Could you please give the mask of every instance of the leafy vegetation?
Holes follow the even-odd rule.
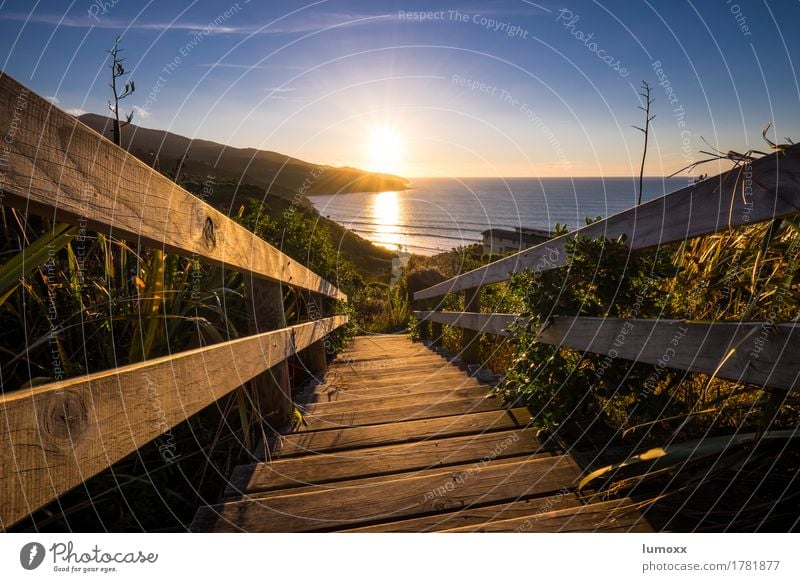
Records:
[[[3,224],[0,242],[0,349],[4,355],[1,373],[3,392],[94,372],[239,337],[247,330],[247,298],[241,274],[205,264],[199,257],[182,257],[137,245],[99,233],[22,214],[14,209],[0,207]],[[182,529],[200,504],[217,501],[234,466],[251,460],[244,443],[252,443],[260,433],[246,392],[239,390],[176,427],[58,500],[58,507],[44,509],[16,529],[147,531]],[[237,207],[234,218],[272,244],[352,295],[387,282],[392,254],[321,218],[310,206],[292,203],[284,197],[266,196],[256,187],[189,177],[181,183],[206,200]],[[286,288],[287,322],[300,322],[311,317],[303,297]],[[335,334],[327,344],[338,350],[355,326]],[[305,373],[300,365],[289,366],[293,384],[302,384]],[[393,304],[394,320],[405,319],[408,305]],[[351,304],[334,304],[334,312],[355,314]]]

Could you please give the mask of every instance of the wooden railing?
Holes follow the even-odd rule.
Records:
[[[31,388],[0,387],[0,530],[8,527],[251,380],[275,410],[263,410],[262,414],[286,415],[291,405],[287,359],[297,353],[313,373],[325,366],[324,340],[326,335],[346,323],[347,317],[318,314],[311,321],[287,327],[284,314],[282,284],[299,290],[321,305],[348,298],[337,288],[39,96],[0,71],[0,133],[6,136],[0,178],[0,204],[174,253],[190,255],[244,274],[249,300],[252,335],[127,366]]]
[[[567,260],[567,242],[575,237],[614,238],[622,236],[631,251],[647,249],[800,213],[800,144],[753,161],[749,168],[739,167],[476,269],[415,293],[413,298],[422,309],[414,312],[435,343],[442,337],[442,324],[462,329],[461,358],[469,363],[480,364],[479,338],[482,333],[506,336],[508,327],[520,318],[515,314],[480,313],[480,290],[482,286],[509,280],[512,274],[529,269],[535,274],[564,266]],[[797,388],[800,381],[800,324],[769,322],[700,322],[657,319],[627,319],[584,317],[555,317],[537,332],[539,342],[600,354],[614,353],[614,357],[670,367],[675,369],[712,374],[725,379],[787,390]],[[466,312],[446,312],[436,310],[435,299],[454,292],[464,292]],[[748,350],[735,350],[746,338],[753,338],[763,329],[769,329],[770,340],[760,347],[758,358],[753,358]],[[679,327],[681,335],[680,349],[672,349],[671,344]],[[621,335],[629,338],[620,343]]]

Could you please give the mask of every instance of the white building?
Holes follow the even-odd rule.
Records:
[[[484,254],[502,254],[513,251],[518,251],[544,242],[551,237],[551,233],[542,229],[522,228],[518,227],[513,230],[497,229],[489,229],[481,233],[483,238],[482,242]]]

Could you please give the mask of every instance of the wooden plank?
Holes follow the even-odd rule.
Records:
[[[765,322],[702,322],[662,319],[636,319],[577,317],[553,317],[551,323],[540,332],[539,342],[581,350],[673,369],[710,374],[716,372],[716,376],[728,380],[787,390],[797,389],[800,381],[800,360],[795,355],[800,352],[800,327],[795,323],[787,323],[770,326]],[[422,312],[424,316],[482,328],[496,328],[513,319],[520,319],[513,315],[485,314],[461,314],[450,312]],[[735,347],[733,354],[720,366],[724,359]]]
[[[380,425],[288,434],[282,437],[276,456],[281,458],[312,453],[320,453],[411,442],[434,438],[441,438],[525,427],[531,423],[533,417],[526,408],[510,409],[414,421],[399,422],[388,426]]]
[[[226,497],[299,487],[310,484],[323,484],[349,479],[382,476],[408,471],[429,469],[480,460],[491,455],[498,459],[546,452],[535,437],[536,429],[512,429],[495,432],[440,439],[430,439],[413,443],[359,449],[352,451],[290,458],[236,467],[226,489]]]
[[[353,478],[320,484],[300,484],[294,488],[251,493],[227,501],[241,501],[252,500],[262,502],[290,495],[294,495],[324,491],[335,491],[345,498],[353,491],[380,487],[389,482],[399,486],[405,480],[418,477],[439,475],[446,477],[455,473],[465,473],[490,463],[495,467],[505,463],[518,463],[523,460],[528,461],[541,458],[552,458],[554,454],[543,452],[494,459],[490,458],[479,458],[448,466],[437,466],[387,475],[369,476],[357,476]]]
[[[531,248],[460,275],[415,293],[414,300],[429,299],[475,287],[507,280],[510,274],[529,268],[537,273],[564,265],[566,260],[566,241],[577,236],[617,238],[624,235],[631,250],[640,250],[790,215],[800,212],[800,145],[795,145],[782,153],[766,156],[752,163],[751,189],[745,189],[746,177],[742,169],[737,168],[622,212]]]
[[[503,400],[496,395],[435,402],[430,404],[417,404],[398,407],[391,406],[382,408],[365,407],[354,410],[337,411],[329,413],[304,415],[304,427],[300,430],[328,430],[346,427],[366,426],[458,415],[465,415],[483,411],[499,410],[503,408]]]
[[[383,521],[436,512],[454,511],[477,503],[488,504],[515,500],[556,492],[576,480],[580,472],[567,455],[512,462],[492,462],[462,470],[446,471],[432,475],[405,478],[359,488],[351,488],[341,492],[335,489],[294,494],[263,500],[233,502],[202,508],[197,513],[191,527],[195,531],[234,531],[267,532],[315,531],[333,530],[357,524]]]
[[[365,360],[366,359],[356,360],[340,359],[334,360],[328,368],[331,373],[336,374],[341,371],[382,370],[404,368],[410,365],[429,364],[439,364],[440,366],[449,363],[449,360],[435,354],[428,352],[424,354],[417,354],[393,357],[383,356]]]
[[[800,376],[800,325],[792,323],[769,327],[763,322],[736,323],[732,322],[705,323],[677,320],[578,318],[558,318],[540,334],[542,342],[566,346],[581,350],[607,354],[616,352],[616,357],[682,370],[709,374],[714,373],[732,349],[736,348],[735,352],[717,371],[717,377],[729,380],[788,390],[797,389]],[[645,384],[643,388],[653,388]]]
[[[624,499],[532,513],[504,520],[495,520],[482,524],[471,524],[444,530],[446,532],[583,532],[633,532],[648,533],[653,531],[639,511],[635,502],[628,498]]]
[[[382,385],[404,383],[427,382],[443,379],[460,379],[469,378],[468,374],[453,365],[447,364],[441,366],[437,366],[385,372],[376,374],[362,374],[355,372],[350,374],[328,375],[324,386],[347,386],[363,384],[372,385]]]
[[[483,333],[501,336],[508,336],[509,334],[507,330],[511,324],[518,322],[524,324],[530,319],[511,314],[464,312],[434,311],[413,311],[414,316],[418,319],[431,321],[436,323],[479,331]]]
[[[482,386],[489,389],[489,385],[483,384],[471,376],[459,379],[445,379],[429,382],[410,384],[399,384],[395,383],[382,386],[378,386],[366,384],[346,387],[340,387],[317,386],[301,400],[306,403],[325,402],[346,400],[393,395],[415,394]]]
[[[367,391],[360,397],[352,397],[309,404],[304,407],[307,414],[317,415],[359,410],[367,407],[372,409],[392,407],[401,408],[413,405],[431,404],[440,402],[464,399],[478,399],[490,394],[487,386],[472,386],[458,389],[447,388],[420,393],[404,394],[385,394],[373,396],[371,391]]]
[[[278,432],[285,430],[292,420],[293,407],[288,364],[288,359],[283,359],[274,366],[251,380],[249,386],[254,398],[260,422]],[[286,321],[283,300],[283,294],[280,284],[246,275],[245,280],[249,315],[248,322],[248,331],[252,335],[286,327]]]
[[[480,332],[469,328],[461,327],[461,357],[463,361],[469,364],[481,364],[480,345]],[[470,312],[480,313],[481,309],[481,286],[476,288],[464,290],[464,297],[465,311]]]
[[[0,72],[0,128],[9,128],[13,122],[16,129],[13,139],[4,144],[8,152],[4,169],[3,205],[42,215],[61,222],[66,222],[175,253],[201,256],[214,264],[343,300],[347,297],[334,286],[250,232],[77,120],[26,88],[4,73]]]
[[[313,322],[222,343],[111,370],[6,394],[0,398],[0,416],[6,425],[0,435],[0,465],[6,469],[0,476],[0,524],[5,528],[114,463],[262,372],[292,354],[292,345],[305,346],[317,340],[332,327],[344,325],[348,318],[339,315],[323,325]]]
[[[392,521],[349,529],[344,531],[355,533],[399,532],[415,533],[434,532],[467,526],[477,526],[499,520],[522,516],[526,517],[537,514],[581,505],[576,494],[566,489],[557,495],[486,506],[468,507],[455,512],[443,513],[397,521]]]
[[[336,370],[329,370],[326,379],[331,381],[339,379],[350,381],[350,382],[402,377],[412,374],[436,373],[440,371],[445,372],[457,372],[464,373],[459,368],[443,359],[429,361],[424,361],[417,363],[411,363],[404,366],[396,367],[365,367],[361,369],[357,369],[346,367],[342,367]]]

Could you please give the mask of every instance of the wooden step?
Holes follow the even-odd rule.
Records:
[[[375,354],[370,356],[353,354],[349,356],[339,356],[331,363],[331,367],[335,368],[340,367],[344,368],[352,366],[356,367],[360,366],[369,367],[371,366],[378,367],[382,365],[387,366],[393,366],[402,365],[410,363],[420,363],[426,361],[437,361],[443,364],[449,363],[449,360],[438,354],[427,349],[411,350],[402,349],[388,353]]]
[[[445,379],[432,382],[407,385],[403,384],[391,384],[380,386],[372,386],[366,385],[360,386],[334,387],[318,385],[301,396],[300,403],[307,404],[388,396],[400,396],[408,394],[424,394],[446,390],[455,390],[472,387],[481,388],[489,391],[492,386],[480,382],[474,378],[468,377],[460,379]]]
[[[380,425],[288,434],[282,437],[279,450],[276,456],[285,457],[313,453],[319,453],[418,441],[430,438],[441,438],[495,431],[513,428],[525,428],[532,420],[532,416],[526,408],[485,412],[432,419],[394,423],[390,425]]]
[[[503,520],[493,520],[483,524],[472,524],[445,530],[447,532],[614,532],[652,532],[652,529],[638,510],[637,504],[629,498],[615,500],[544,512],[536,512]]]
[[[565,490],[555,495],[515,501],[493,505],[474,507],[467,507],[456,512],[441,513],[395,521],[391,521],[348,529],[344,531],[357,533],[398,532],[418,533],[442,531],[467,526],[478,526],[498,520],[529,516],[567,508],[580,506],[581,502],[576,494],[569,490]]]
[[[285,495],[269,499],[232,502],[200,508],[190,528],[195,531],[229,532],[234,531],[262,532],[329,531],[364,523],[394,521],[402,517],[458,510],[476,504],[494,504],[557,492],[567,484],[575,483],[580,471],[568,455],[512,462],[492,462],[463,471],[440,472],[432,475],[399,478],[361,488],[349,488],[343,491],[334,489]]]
[[[434,372],[397,374],[387,375],[382,377],[369,379],[361,378],[353,378],[349,380],[342,378],[325,378],[325,382],[316,387],[320,390],[335,388],[342,389],[370,389],[391,386],[406,386],[425,385],[443,381],[457,382],[469,380],[470,375],[454,368]]]
[[[520,461],[555,456],[550,453],[543,452],[519,456],[494,459],[480,459],[471,462],[402,472],[393,474],[368,477],[360,477],[321,484],[305,484],[294,488],[252,493],[233,498],[229,501],[241,501],[250,500],[263,501],[283,497],[289,494],[294,495],[304,493],[335,490],[345,496],[351,491],[357,489],[361,490],[381,486],[385,483],[405,479],[423,476],[461,474],[469,474],[477,468],[489,465],[498,466],[504,463],[516,463]]]
[[[455,388],[472,386],[485,385],[475,378],[462,374],[457,376],[445,376],[430,380],[416,381],[410,381],[403,379],[380,382],[368,382],[344,385],[344,384],[333,385],[325,383],[314,386],[312,390],[308,392],[308,397],[324,396],[327,400],[329,394],[343,393],[355,395],[363,394],[368,391],[378,394],[384,391],[399,391],[403,390],[407,393],[417,393],[445,387],[451,387]]]
[[[405,407],[413,405],[430,404],[460,399],[479,399],[489,395],[489,389],[484,386],[472,386],[463,388],[448,388],[421,393],[403,394],[392,393],[392,392],[373,395],[372,391],[367,391],[359,396],[350,395],[347,397],[325,402],[312,403],[304,406],[305,413],[311,415],[317,415],[368,408]]]
[[[385,379],[389,378],[400,379],[411,375],[423,378],[432,378],[445,373],[468,375],[463,371],[443,361],[441,361],[401,367],[402,368],[353,370],[344,368],[335,373],[330,370],[325,377],[330,383],[339,382],[352,383]]]
[[[499,396],[490,396],[463,398],[426,404],[418,404],[403,406],[391,406],[380,408],[372,408],[368,407],[351,410],[304,414],[302,431],[308,430],[313,431],[383,424],[468,414],[503,409],[503,402]]]
[[[494,432],[439,439],[430,439],[418,442],[291,458],[235,467],[225,493],[225,498],[276,490],[281,490],[313,484],[322,484],[349,479],[373,477],[479,461],[485,458],[503,458],[547,452],[535,437],[536,429],[513,429]]]

